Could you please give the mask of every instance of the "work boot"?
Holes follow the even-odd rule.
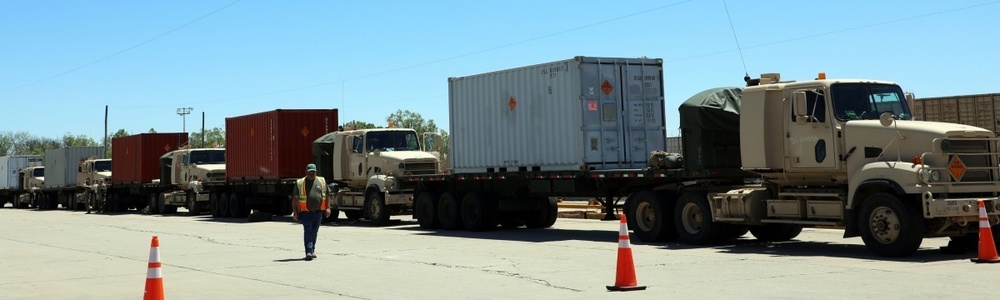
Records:
[[[307,253],[304,259],[306,261],[310,261],[312,260],[314,256],[313,257],[312,253]]]

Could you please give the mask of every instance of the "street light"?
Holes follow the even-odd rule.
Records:
[[[181,116],[182,116],[182,128],[185,133],[187,133],[186,130],[186,115],[191,113],[193,109],[194,108],[188,107],[186,108],[178,108],[177,110],[177,114]]]

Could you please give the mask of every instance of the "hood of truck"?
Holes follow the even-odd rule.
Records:
[[[419,151],[382,151],[378,157],[381,157],[387,160],[392,160],[400,162],[415,160],[432,160],[436,161],[436,157],[432,154],[427,152]]]
[[[112,176],[112,172],[108,171],[109,172],[96,172],[96,176],[98,179],[102,179],[111,177]]]
[[[369,157],[369,167],[376,167],[380,174],[390,170],[394,174],[432,174],[436,173],[438,159],[431,153],[420,151],[385,151],[376,156]]]
[[[991,138],[996,137],[994,133],[985,129],[966,125],[950,123],[900,120],[887,127],[881,125],[878,120],[858,120],[845,123],[845,151],[852,152],[848,162],[892,161],[896,160],[910,162],[914,156],[919,156],[926,152],[934,151],[934,139],[949,137],[982,138]],[[879,153],[883,153],[880,158],[876,159]]]
[[[196,165],[196,168],[207,173],[207,172],[218,171],[225,171],[227,165],[223,164],[198,164],[200,165]]]

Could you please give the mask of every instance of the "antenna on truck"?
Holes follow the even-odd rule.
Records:
[[[751,79],[748,74],[748,70],[746,66],[744,57],[742,51],[742,49],[739,43],[738,39],[728,8],[728,6],[725,0],[723,0],[724,6],[731,28],[740,56],[745,72],[744,80],[748,86],[752,85],[750,83]],[[755,85],[757,84],[752,84]]]

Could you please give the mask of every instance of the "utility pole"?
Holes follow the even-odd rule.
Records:
[[[193,108],[189,107],[185,108],[178,108],[177,110],[177,114],[181,116],[182,116],[182,126],[183,132],[187,133],[186,130],[186,115],[191,113],[193,110]]]

